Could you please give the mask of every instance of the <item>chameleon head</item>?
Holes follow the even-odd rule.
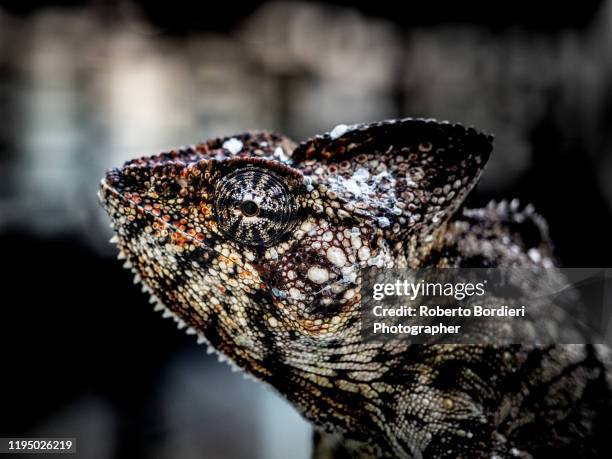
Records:
[[[339,126],[328,134],[311,139],[297,146],[282,136],[260,132],[213,140],[199,145],[128,162],[122,168],[109,171],[101,184],[100,197],[112,221],[121,253],[156,301],[169,310],[168,314],[244,368],[266,380],[275,374],[266,361],[277,366],[303,350],[330,349],[353,341],[359,332],[359,270],[368,266],[418,266],[440,232],[476,182],[491,150],[490,138],[461,126],[422,120],[405,120],[367,125]]]

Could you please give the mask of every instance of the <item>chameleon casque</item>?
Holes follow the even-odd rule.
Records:
[[[479,178],[492,150],[492,138],[462,125],[419,119],[405,119],[350,126],[340,125],[331,132],[295,145],[289,138],[266,132],[250,132],[127,162],[122,168],[110,170],[101,184],[100,197],[112,221],[121,255],[161,311],[247,373],[273,387],[316,427],[314,457],[543,457],[547,455],[591,457],[606,455],[605,435],[610,428],[610,355],[607,347],[592,345],[508,346],[486,345],[411,345],[404,343],[365,343],[360,340],[359,285],[360,269],[369,266],[406,268],[552,265],[554,261],[544,221],[529,207],[503,202],[480,209],[464,209],[462,203]]]

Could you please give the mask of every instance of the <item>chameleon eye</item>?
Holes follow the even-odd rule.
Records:
[[[297,205],[295,200],[282,178],[270,171],[253,166],[249,166],[237,170],[220,180],[215,189],[215,194],[214,198],[218,227],[224,235],[240,243],[251,246],[271,246],[289,231],[294,225],[296,219]]]
[[[255,216],[259,213],[259,208],[258,204],[254,201],[250,200],[246,200],[242,202],[241,209],[244,216],[249,217]]]

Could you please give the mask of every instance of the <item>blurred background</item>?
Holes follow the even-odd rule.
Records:
[[[407,116],[435,117],[472,125],[496,135],[494,155],[469,205],[480,206],[490,199],[515,198],[532,203],[548,220],[559,260],[567,267],[609,266],[612,224],[612,1],[536,2],[496,1],[483,6],[466,2],[355,2],[191,2],[176,0],[158,5],[128,1],[0,2],[0,255],[3,260],[0,282],[0,436],[77,436],[79,458],[308,458],[311,430],[284,400],[218,362],[168,320],[161,320],[115,258],[106,217],[96,201],[96,189],[105,170],[133,157],[252,128],[277,130],[299,140],[341,124]]]

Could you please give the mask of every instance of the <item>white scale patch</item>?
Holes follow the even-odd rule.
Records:
[[[277,147],[274,152],[273,155],[274,157],[280,161],[285,162],[289,160],[288,156],[286,155],[284,151],[281,147]]]
[[[378,225],[382,228],[388,227],[390,224],[390,222],[388,218],[386,217],[381,217],[379,218],[378,219]]]
[[[301,291],[294,287],[291,287],[289,291],[289,295],[292,299],[297,300],[303,300],[305,297]]]
[[[309,269],[307,275],[310,280],[315,283],[320,284],[327,282],[329,279],[329,272],[325,269],[319,266],[314,266]]]
[[[243,147],[243,143],[239,140],[235,138],[230,138],[223,143],[222,147],[227,150],[231,153],[235,155],[241,151]]]
[[[369,196],[375,193],[374,187],[367,183],[370,176],[369,172],[365,168],[357,169],[352,176],[347,179],[340,175],[337,176],[337,184],[331,182],[332,190],[339,192],[347,191],[351,193],[357,198],[361,197],[362,195]]]
[[[343,135],[349,130],[348,126],[344,124],[340,124],[335,127],[329,134],[332,139],[336,139]]]
[[[329,261],[336,266],[341,267],[345,266],[347,262],[346,256],[343,250],[337,247],[331,247],[327,250],[326,254]]]

